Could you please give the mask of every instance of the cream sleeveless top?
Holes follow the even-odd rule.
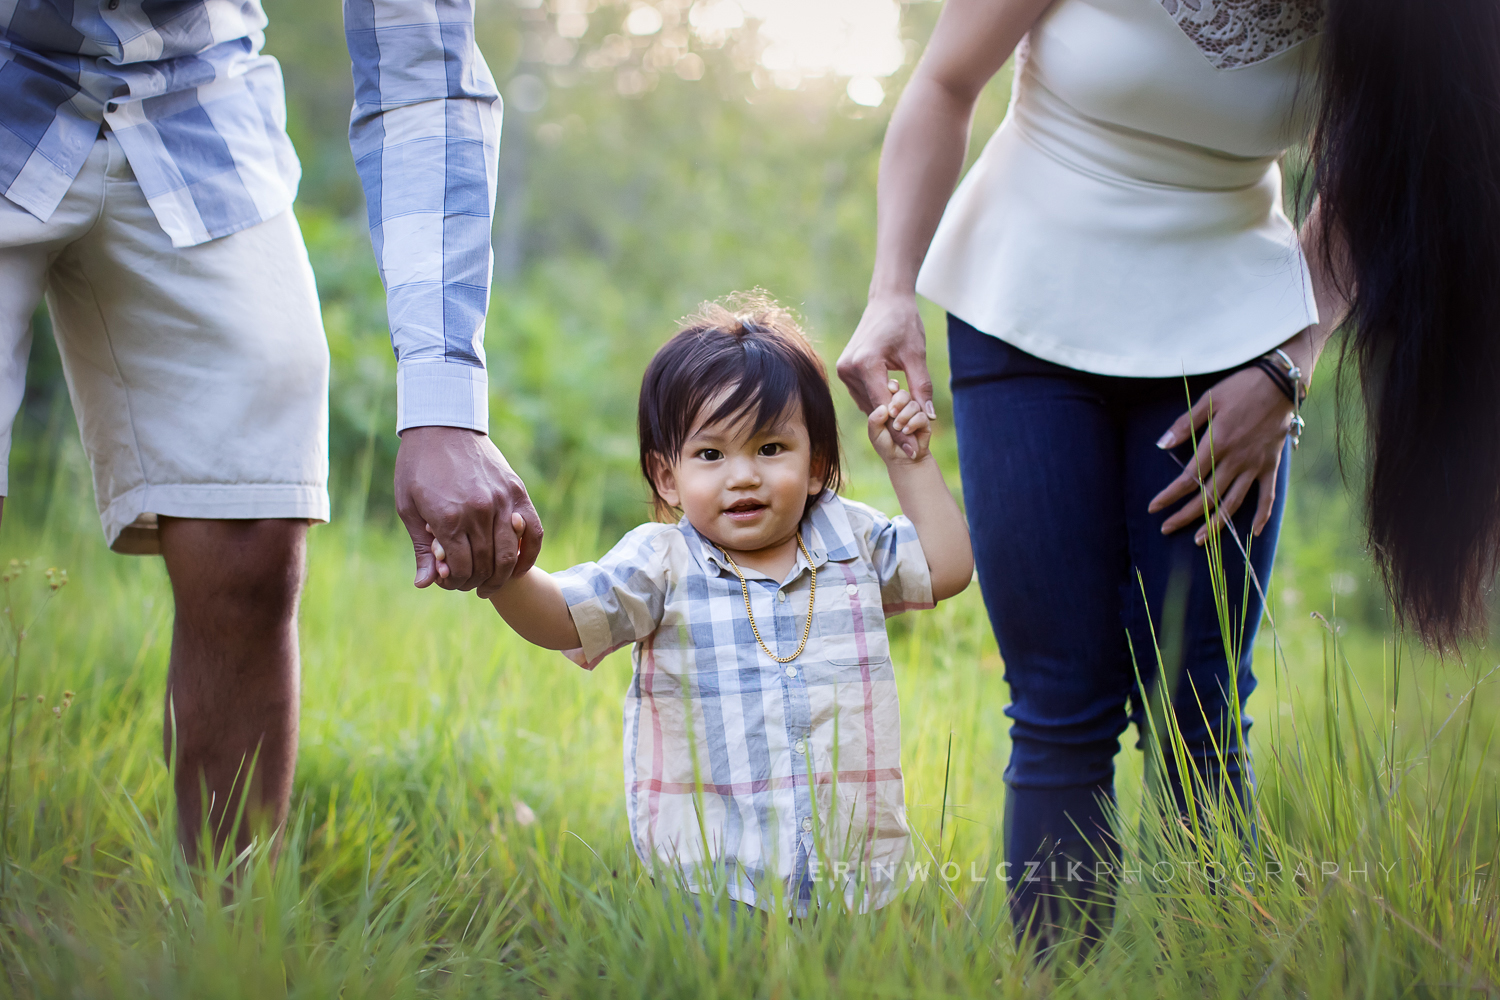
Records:
[[[1060,0],[1039,19],[1018,51],[1015,85],[1008,114],[950,200],[918,278],[917,290],[967,323],[1037,356],[1075,369],[1117,376],[1166,377],[1222,370],[1262,354],[1318,319],[1309,274],[1292,225],[1282,210],[1279,154],[1306,134],[1314,107],[1316,47],[1322,11],[1318,0]]]

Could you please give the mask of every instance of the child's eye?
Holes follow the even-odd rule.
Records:
[[[759,450],[759,454],[766,457],[773,457],[786,449],[783,444],[773,442],[762,445]]]
[[[706,461],[716,461],[724,457],[718,449],[706,448],[698,451],[696,457]]]

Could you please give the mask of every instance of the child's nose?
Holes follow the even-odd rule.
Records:
[[[748,485],[758,485],[760,480],[759,471],[754,461],[743,458],[733,460],[730,466],[730,482],[735,486]]]

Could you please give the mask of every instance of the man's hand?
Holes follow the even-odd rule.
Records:
[[[395,467],[394,487],[398,512],[412,539],[416,562],[415,586],[421,589],[435,583],[448,590],[477,590],[479,597],[488,599],[516,573],[529,571],[540,551],[543,529],[524,485],[486,435],[463,428],[430,426],[408,428],[402,435]],[[434,538],[441,542],[449,574],[440,578],[433,550]],[[521,515],[526,531],[520,537],[512,526],[512,514]]]
[[[912,400],[932,420],[937,415],[932,400],[932,382],[926,364],[926,334],[913,295],[888,298],[872,298],[837,364],[837,373],[862,411],[868,415],[878,407],[888,405],[893,399],[889,371],[901,371],[906,374]],[[897,429],[894,433],[895,443],[905,449],[916,444],[912,436]]]

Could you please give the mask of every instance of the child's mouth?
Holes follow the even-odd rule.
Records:
[[[758,501],[748,500],[742,500],[732,505],[724,510],[724,515],[736,521],[750,521],[767,509],[767,505]]]

